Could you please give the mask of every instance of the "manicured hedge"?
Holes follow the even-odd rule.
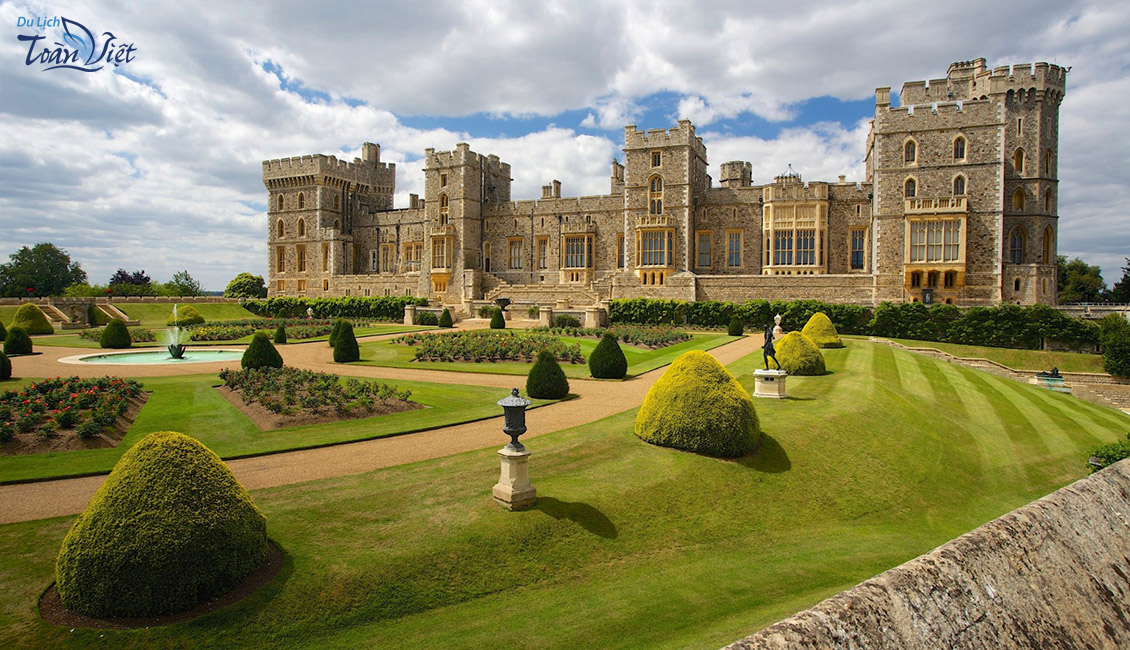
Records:
[[[404,307],[409,304],[423,306],[429,305],[427,299],[411,297],[381,297],[306,298],[292,297],[276,297],[265,299],[249,299],[241,302],[244,308],[260,316],[281,317],[306,317],[308,308],[312,308],[316,318],[361,318],[385,321],[402,321],[404,314]]]
[[[735,316],[730,319],[727,329],[728,336],[743,336],[744,332],[744,325],[742,321],[739,317]]]
[[[816,312],[802,329],[802,333],[807,336],[820,348],[842,348],[843,344],[834,326],[828,317],[823,312]]]
[[[328,337],[328,344],[331,348],[335,346],[343,326],[349,322],[343,318],[339,318],[334,324]]]
[[[131,334],[125,323],[122,319],[115,318],[110,320],[101,333],[99,343],[101,348],[110,349],[125,349],[131,347],[132,343]]]
[[[751,397],[727,369],[705,351],[690,351],[677,358],[650,389],[637,415],[634,430],[636,436],[649,443],[719,457],[733,457],[745,455],[754,449],[759,435],[759,422]]]
[[[793,331],[786,334],[775,342],[775,355],[783,370],[787,371],[791,375],[799,375],[803,376],[822,375],[826,373],[825,362],[823,356],[815,342],[800,331]]]
[[[444,308],[438,320],[438,326],[441,328],[449,328],[453,327],[453,321],[452,316],[448,308]]]
[[[2,322],[0,322],[0,342],[5,341],[7,334],[7,330]]]
[[[348,321],[344,321],[339,332],[334,348],[333,354],[333,358],[336,363],[344,363],[360,361],[359,348],[354,332],[352,324]]]
[[[220,458],[194,439],[176,432],[151,433],[127,451],[65,536],[56,564],[57,590],[66,609],[92,617],[149,616],[179,612],[232,590],[264,561],[268,551],[265,518]]]
[[[11,330],[18,326],[22,329],[29,335],[40,335],[53,334],[54,330],[47,318],[40,308],[36,305],[32,303],[24,303],[17,310],[11,325]]]
[[[3,351],[6,355],[29,354],[33,353],[33,347],[31,339],[23,329],[19,327],[13,327],[9,330],[3,345]]]
[[[626,358],[621,349],[614,334],[606,332],[592,353],[589,358],[589,367],[591,376],[595,378],[621,379],[626,376],[628,365]]]
[[[241,358],[241,367],[245,369],[269,367],[279,368],[283,367],[283,359],[268,337],[265,332],[257,332],[253,337],[251,342]]]
[[[490,323],[489,325],[490,329],[505,329],[506,325],[504,317],[501,309],[496,309],[491,317]]]
[[[569,392],[569,383],[564,373],[553,354],[543,349],[537,356],[537,360],[531,368],[527,377],[526,390],[528,396],[537,399],[560,399],[566,397]]]
[[[199,325],[205,323],[205,319],[192,305],[177,305],[175,316],[171,312],[166,321],[166,325],[172,327],[176,326],[185,327],[193,325]]]
[[[273,342],[277,345],[282,345],[287,344],[287,336],[286,329],[284,325],[280,324],[275,330]]]

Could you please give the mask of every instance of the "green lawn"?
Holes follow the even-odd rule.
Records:
[[[385,324],[381,323],[366,327],[359,327],[354,330],[356,337],[371,336],[435,329],[435,326],[427,326],[407,325],[391,323]],[[69,334],[54,337],[40,341],[39,345],[44,345],[90,349],[100,349],[99,342],[81,338],[78,334]],[[189,346],[215,346],[249,344],[252,338],[252,334],[238,339],[223,341],[192,341]],[[135,343],[132,347],[143,348],[153,348],[164,347],[163,343],[158,342]],[[296,339],[292,340],[291,344],[328,340],[328,334],[323,336],[300,340]],[[162,327],[153,329],[166,329]]]
[[[0,527],[0,621],[9,647],[354,648],[358,647],[717,648],[921,553],[1084,475],[1087,449],[1125,435],[1130,419],[1112,409],[908,352],[852,339],[844,349],[825,351],[831,375],[789,378],[790,400],[756,400],[766,438],[758,454],[733,462],[649,446],[632,436],[633,410],[587,425],[530,440],[531,473],[540,501],[536,510],[510,514],[493,503],[489,492],[499,473],[494,448],[353,476],[255,491],[254,498],[268,518],[269,535],[289,554],[282,573],[271,585],[238,604],[186,624],[132,631],[56,628],[36,614],[36,600],[52,580],[55,557],[71,516]],[[730,366],[748,388],[760,353]]]
[[[147,303],[137,303],[115,302],[114,306],[125,313],[132,319],[140,320],[143,327],[165,327],[168,319],[172,314],[174,301],[171,299],[165,302]],[[246,310],[239,303],[174,303],[181,306],[190,305],[195,309],[205,318],[206,322],[240,319],[257,318],[258,316]]]
[[[221,383],[216,374],[199,375],[141,379],[144,389],[152,393],[121,445],[115,448],[25,455],[0,456],[0,483],[108,472],[124,452],[147,434],[155,431],[174,430],[195,437],[223,458],[234,458],[282,450],[307,448],[342,442],[375,438],[450,425],[500,415],[496,401],[505,396],[505,391],[485,387],[403,381],[389,382],[412,391],[412,399],[430,408],[369,418],[261,432],[255,424],[212,388]],[[18,388],[17,383],[0,382],[0,390]],[[538,399],[537,406],[549,402]],[[32,380],[20,380],[20,386]]]
[[[414,362],[414,347],[388,341],[373,341],[361,344],[361,365],[441,370],[461,372],[527,375],[533,363],[515,362]],[[708,350],[733,341],[737,338],[721,334],[695,333],[690,340],[660,349],[653,350],[626,345],[620,345],[628,362],[628,378],[670,364],[678,355],[691,350]],[[590,378],[587,363],[575,364],[562,362],[561,366],[568,378]],[[578,343],[586,360],[599,343],[599,339],[590,338],[560,337],[564,341]]]
[[[901,344],[910,347],[924,347],[933,348],[962,358],[982,358],[991,360],[1014,369],[1027,370],[1049,370],[1053,367],[1058,367],[1060,371],[1073,372],[1104,373],[1102,355],[1053,351],[1009,349],[936,342],[899,339],[892,339]]]
[[[6,329],[11,324],[15,317],[16,312],[18,308],[18,305],[6,306],[0,306],[0,323],[3,323]]]

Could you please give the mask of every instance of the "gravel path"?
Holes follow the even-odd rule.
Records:
[[[500,447],[507,441],[501,430],[501,417],[411,434],[299,451],[226,461],[240,482],[252,490],[353,474],[485,448]],[[523,440],[594,421],[637,406],[666,367],[621,382],[571,379],[569,385],[578,398],[531,410],[527,417],[528,432]],[[0,486],[0,524],[78,513],[83,510],[106,476],[92,477]],[[481,374],[360,366],[349,366],[348,375],[378,378],[466,384],[499,387],[501,399],[509,388],[523,385],[522,376]],[[285,364],[321,371],[342,372],[342,367],[332,362],[332,350],[323,342],[281,346]],[[19,374],[26,376],[55,376],[86,368],[56,363],[58,358],[79,354],[81,350],[41,347],[42,356],[20,358]],[[761,348],[761,336],[752,335],[709,351],[723,364],[731,363]],[[153,376],[186,374],[186,366],[155,366],[130,370],[129,376]],[[216,372],[226,364],[194,364],[190,372]],[[121,367],[102,366],[89,376],[100,376]],[[465,328],[475,328],[475,321],[460,323]]]

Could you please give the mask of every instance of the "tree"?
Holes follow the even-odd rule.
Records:
[[[242,272],[237,275],[227,286],[224,293],[224,297],[243,298],[264,298],[267,294],[267,290],[262,276],[258,275],[253,275],[248,272]]]
[[[109,280],[109,285],[118,285],[127,284],[139,286],[151,284],[151,278],[146,274],[144,270],[138,270],[131,273],[120,267]]]
[[[165,285],[172,295],[185,296],[198,296],[203,295],[203,290],[201,284],[192,277],[187,270],[174,273],[171,280]]]
[[[1120,280],[1114,284],[1109,293],[1110,301],[1118,303],[1130,303],[1130,258],[1125,258],[1127,265],[1122,268],[1123,274]]]
[[[1067,261],[1063,255],[1057,258],[1059,277],[1056,285],[1062,287],[1059,291],[1058,298],[1059,303],[1086,302],[1098,302],[1107,289],[1101,275],[1101,269],[1097,266],[1089,265],[1079,257]]]
[[[50,243],[40,243],[31,248],[24,246],[10,256],[9,263],[0,265],[0,295],[7,297],[22,297],[28,294],[27,289],[32,288],[36,296],[61,296],[68,285],[86,282],[87,275],[77,262],[72,262],[68,254]]]

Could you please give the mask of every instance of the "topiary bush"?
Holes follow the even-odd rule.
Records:
[[[543,349],[539,354],[527,377],[526,390],[528,396],[532,398],[545,399],[560,399],[566,397],[569,392],[569,383],[553,354]]]
[[[650,389],[637,415],[634,431],[639,438],[649,443],[717,457],[735,457],[745,455],[755,448],[759,435],[759,423],[752,399],[729,371],[704,351],[690,351],[679,356]]]
[[[359,361],[360,359],[359,349],[352,324],[347,321],[342,325],[338,335],[337,341],[334,347],[333,358],[336,363],[343,363]]]
[[[11,379],[12,375],[12,367],[11,362],[7,355],[2,351],[0,351],[0,381]]]
[[[774,342],[776,357],[782,368],[791,375],[799,375],[803,376],[822,375],[826,373],[825,363],[822,354],[814,341],[801,332],[794,331],[786,334]]]
[[[744,332],[744,325],[740,319],[735,316],[730,321],[728,325],[727,332],[729,336],[743,336]]]
[[[802,333],[810,338],[819,348],[842,348],[843,344],[833,323],[823,312],[816,312],[808,321],[802,330]]]
[[[241,367],[245,369],[269,367],[278,368],[283,367],[283,359],[268,337],[265,332],[257,332],[253,337],[251,342],[241,358]]]
[[[171,327],[175,326],[186,327],[192,325],[197,325],[205,323],[204,317],[191,305],[178,305],[175,316],[171,313],[166,321],[166,325]]]
[[[287,344],[287,335],[285,326],[280,324],[275,330],[273,342],[277,345],[283,345]]]
[[[92,304],[87,306],[87,316],[88,322],[91,327],[99,327],[104,326],[108,323],[109,319],[107,315],[99,308]]]
[[[132,341],[128,328],[123,320],[116,318],[110,320],[100,334],[99,344],[101,348],[118,349],[123,349],[131,347]]]
[[[334,324],[329,336],[328,343],[330,347],[334,347],[343,324],[349,323],[343,318],[339,318]]]
[[[1130,433],[1128,433],[1126,439],[1099,446],[1092,449],[1088,461],[1088,466],[1092,474],[1130,456]],[[1098,467],[1091,465],[1090,458],[1094,458],[1099,463]]]
[[[4,341],[5,340],[7,335],[7,331],[3,323],[4,322],[0,322],[0,342]]]
[[[40,308],[36,305],[32,303],[24,303],[17,310],[14,318],[9,329],[13,329],[18,327],[24,330],[27,335],[38,335],[53,334],[54,330],[47,318]]]
[[[449,328],[453,327],[453,320],[449,309],[445,307],[442,312],[438,320],[438,326],[441,328]]]
[[[527,317],[530,319],[535,319],[539,318],[540,312],[540,306],[536,305],[533,305],[527,308]]]
[[[600,341],[589,357],[589,368],[591,376],[595,378],[621,379],[626,376],[628,365],[626,358],[617,341],[616,336],[607,331],[602,337]]]
[[[504,317],[501,309],[495,309],[490,322],[490,329],[505,329],[506,325]]]
[[[414,324],[428,326],[436,326],[439,324],[439,320],[435,313],[419,311],[415,313]]]
[[[581,323],[579,319],[574,316],[567,314],[558,314],[553,317],[552,322],[552,327],[558,329],[578,328],[581,327]]]
[[[268,551],[265,518],[220,458],[195,439],[169,431],[150,434],[126,452],[65,536],[56,564],[57,591],[66,609],[92,617],[135,617],[181,612],[232,590],[265,561]]]
[[[8,356],[24,354],[31,354],[33,350],[32,341],[26,332],[20,327],[13,327],[9,330],[3,346],[3,352]]]

